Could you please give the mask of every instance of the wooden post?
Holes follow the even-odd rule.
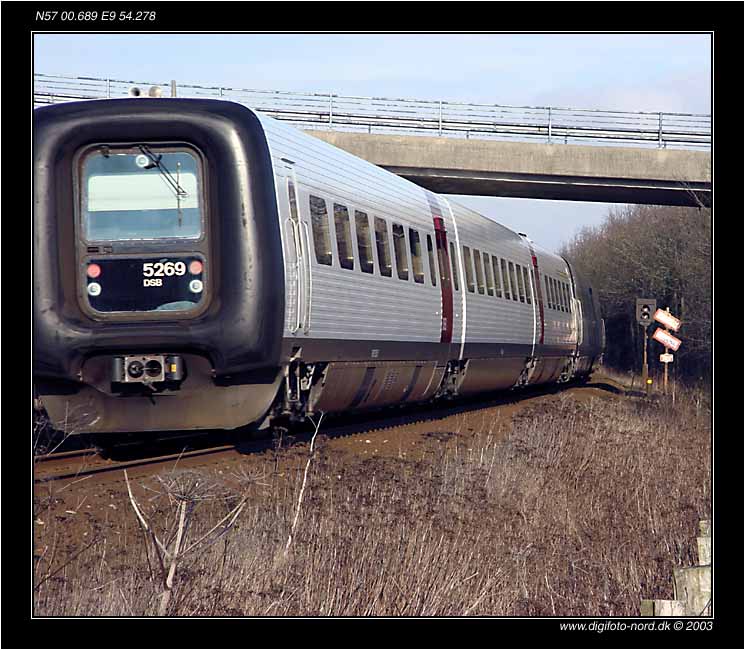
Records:
[[[648,359],[647,355],[648,341],[648,336],[647,327],[643,325],[644,329],[644,334],[643,357],[643,366],[642,370],[643,380],[645,387],[645,391],[647,398],[649,395],[648,368]]]
[[[668,393],[668,368],[669,364],[667,361],[664,365],[664,394],[667,395]],[[666,356],[669,352],[669,349],[666,345],[665,351]],[[669,334],[668,326],[665,326],[665,332]],[[669,314],[671,312],[668,306],[665,311]]]
[[[641,604],[641,616],[702,616],[707,617],[712,615],[711,537],[710,526],[710,520],[700,520],[699,525],[699,534],[697,538],[698,556],[698,566],[682,568],[678,567],[673,569],[673,592],[674,596],[673,600],[649,599],[642,599]]]

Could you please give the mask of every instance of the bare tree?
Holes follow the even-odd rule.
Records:
[[[193,541],[188,540],[189,529],[197,506],[202,502],[218,498],[216,491],[217,485],[208,481],[201,474],[194,472],[175,472],[165,478],[158,477],[175,515],[162,536],[158,535],[148,520],[134,497],[126,469],[124,474],[130,501],[139,522],[145,532],[153,553],[157,559],[162,586],[158,615],[163,616],[167,615],[172,596],[177,569],[187,556],[199,549],[209,547],[232,528],[245,505],[248,497],[244,495],[232,509],[208,531]]]

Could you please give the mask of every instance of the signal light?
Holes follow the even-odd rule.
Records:
[[[654,311],[656,310],[656,300],[652,299],[636,299],[636,319],[639,324],[646,327],[652,323]]]
[[[92,263],[87,266],[87,276],[94,279],[100,276],[101,272],[101,268],[98,264]]]

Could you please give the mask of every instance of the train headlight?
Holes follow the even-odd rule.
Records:
[[[87,285],[87,291],[90,296],[96,296],[100,295],[102,290],[101,285],[95,282],[92,282]]]
[[[149,360],[145,365],[144,370],[148,377],[159,377],[163,371],[163,367],[160,361],[156,360]]]
[[[136,360],[129,363],[127,367],[127,372],[129,376],[136,379],[141,377],[145,370],[145,366],[139,361]]]

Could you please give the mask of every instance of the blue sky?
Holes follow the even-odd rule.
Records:
[[[710,113],[710,35],[702,34],[189,34],[37,34],[34,39],[35,72],[109,77],[145,81],[177,81],[250,88],[327,92],[356,95],[430,99],[520,105],[539,105],[626,110]],[[538,243],[555,250],[584,225],[600,224],[610,204],[465,197],[459,200],[512,228],[527,233]]]

